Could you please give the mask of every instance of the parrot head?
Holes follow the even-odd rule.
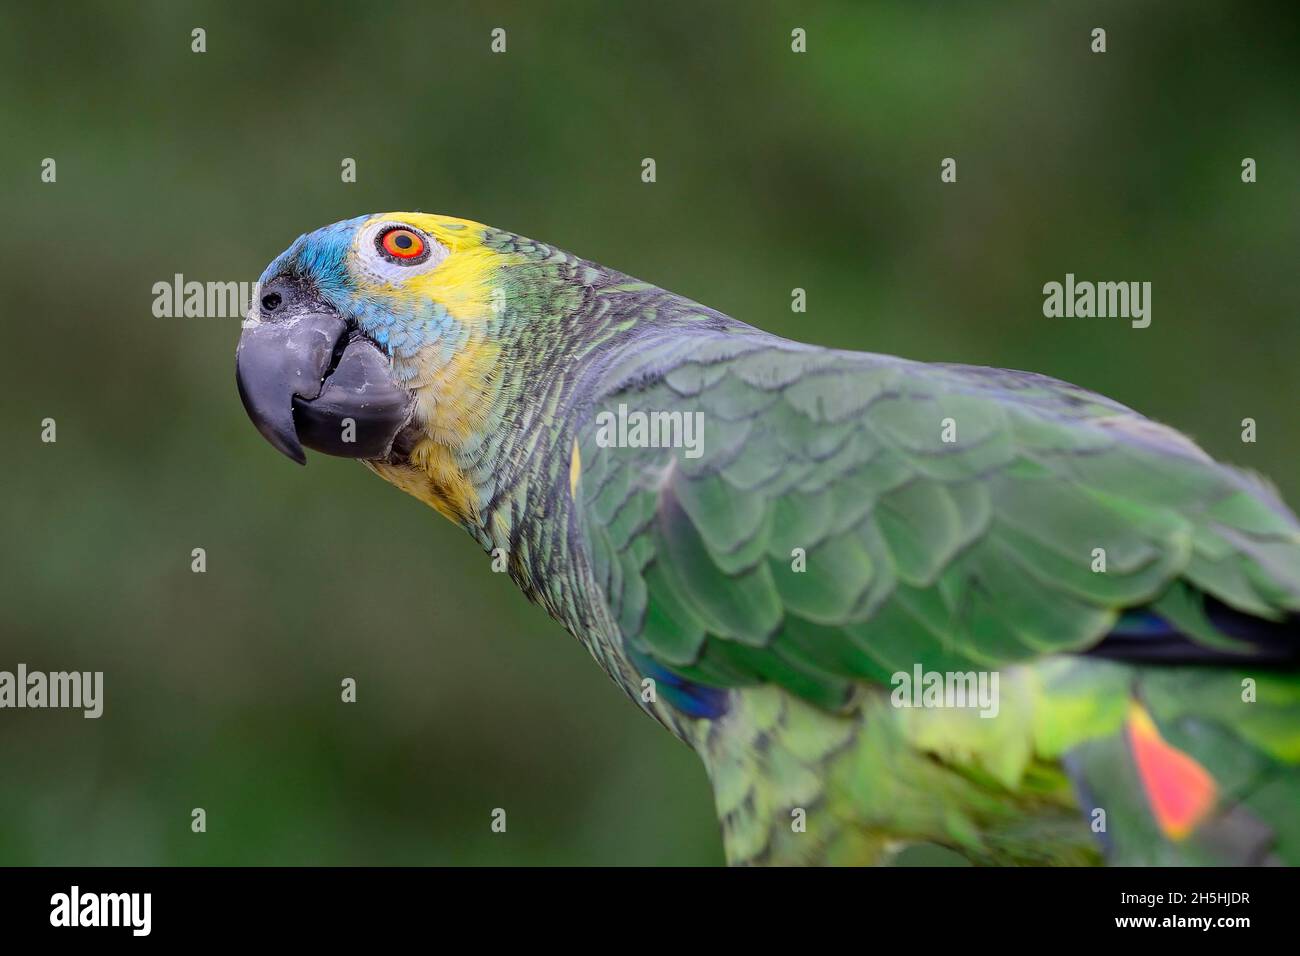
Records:
[[[497,331],[512,265],[522,261],[502,232],[465,220],[421,213],[388,213],[342,221],[302,236],[272,262],[261,277],[237,347],[236,378],[243,406],[262,435],[277,449],[300,464],[305,463],[304,446],[323,453],[368,461],[388,461],[396,444],[405,456],[424,439],[451,448],[474,433],[491,399]]]

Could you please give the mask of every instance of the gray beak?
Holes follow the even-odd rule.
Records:
[[[389,359],[370,341],[352,329],[338,314],[326,307],[246,325],[236,349],[236,377],[240,397],[252,422],[271,445],[299,464],[305,464],[304,446],[326,454],[357,459],[381,459],[388,456],[394,440],[410,420],[413,404],[412,394],[394,379]]]

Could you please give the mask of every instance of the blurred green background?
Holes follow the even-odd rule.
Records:
[[[179,273],[200,281],[250,280],[299,233],[360,213],[419,208],[477,219],[570,249],[789,337],[842,347],[1037,370],[1095,389],[1190,432],[1213,454],[1272,475],[1292,504],[1300,502],[1300,429],[1296,425],[1300,226],[1300,40],[1294,3],[844,3],[289,4],[285,2],[5,4],[0,20],[0,280],[3,284],[4,378],[0,668],[105,670],[106,714],[97,722],[70,711],[0,711],[0,864],[337,863],[714,864],[722,859],[707,781],[694,756],[631,706],[577,644],[524,599],[460,531],[351,462],[315,456],[300,470],[272,451],[246,420],[232,380],[238,319],[154,318],[152,285]],[[1153,324],[1042,317],[1042,286],[1070,272],[1083,278],[1153,282]],[[360,687],[356,705],[339,702],[339,681],[351,675]],[[1091,27],[1108,29],[1108,53],[1089,53]],[[958,159],[958,183],[939,183],[940,159]],[[207,809],[208,833],[190,833],[190,808]],[[1241,444],[1241,418],[1258,420],[1258,444]],[[507,809],[508,833],[490,833],[491,808]],[[490,54],[489,32],[507,29],[508,53]],[[1240,182],[1244,156],[1258,160],[1259,183]],[[658,183],[640,182],[641,158],[657,159]],[[789,311],[794,286],[808,290],[807,314]],[[790,52],[791,28],[807,30],[808,53]],[[42,158],[57,159],[57,184],[40,182]],[[358,182],[340,182],[342,158],[357,159]],[[44,417],[57,419],[57,444],[40,443]],[[190,52],[192,28],[207,29],[207,53]],[[190,572],[193,547],[207,549],[207,573]]]

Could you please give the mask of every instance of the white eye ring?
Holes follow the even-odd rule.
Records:
[[[426,232],[408,223],[390,220],[382,220],[371,224],[359,231],[354,241],[354,251],[362,277],[385,283],[400,283],[411,276],[426,273],[437,267],[449,254],[449,250]],[[417,262],[392,261],[381,254],[378,243],[383,234],[394,229],[410,230],[423,238],[428,252],[427,257]]]

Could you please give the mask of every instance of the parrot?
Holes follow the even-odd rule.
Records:
[[[352,459],[461,527],[486,551],[503,557],[514,584],[577,639],[632,702],[698,754],[711,785],[726,863],[733,865],[900,865],[918,857],[974,866],[1300,864],[1300,523],[1265,477],[1214,460],[1185,434],[1087,389],[1031,372],[919,361],[789,341],[632,276],[511,232],[447,215],[397,212],[360,216],[300,236],[261,274],[235,350],[238,394],[254,426],[275,449],[302,465],[308,450]]]

